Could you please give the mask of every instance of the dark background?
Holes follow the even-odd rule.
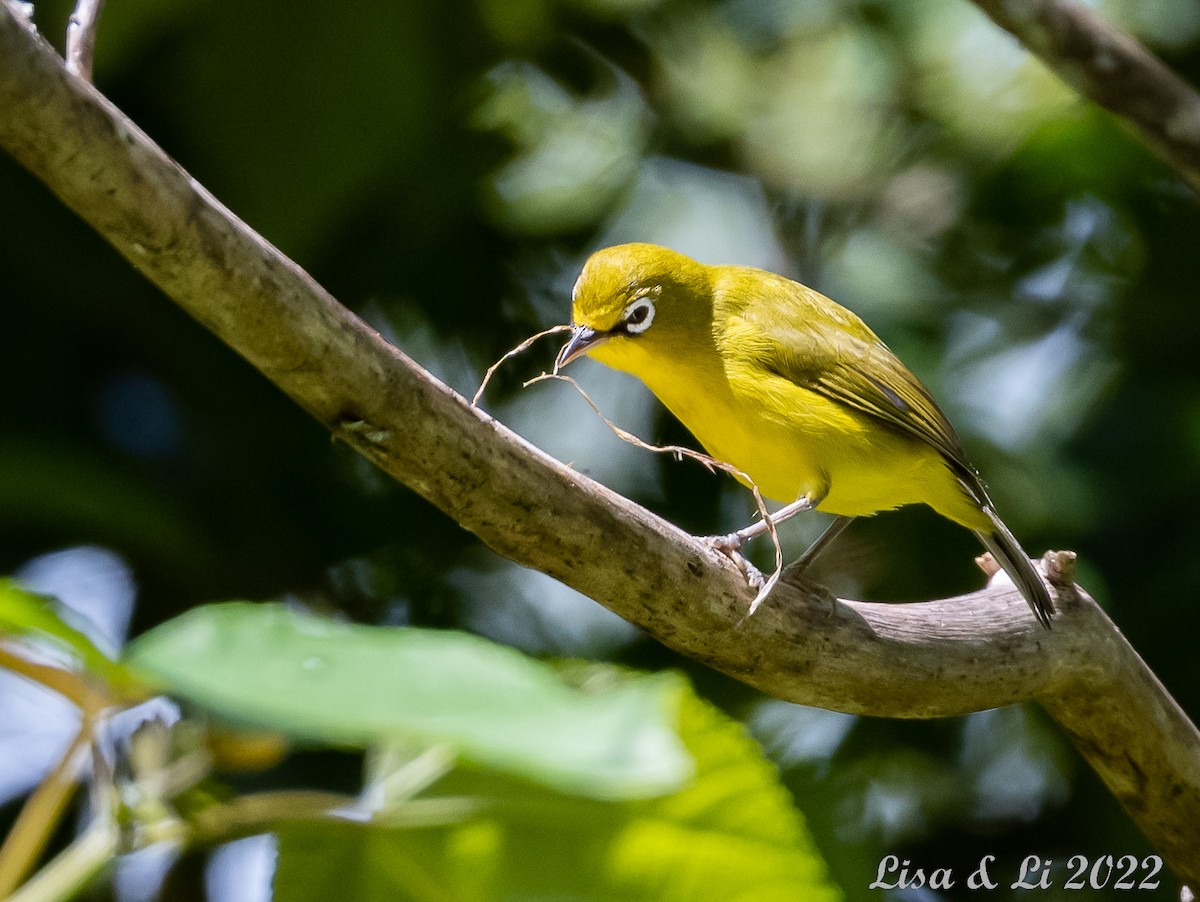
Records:
[[[931,388],[949,413],[1007,522],[1031,553],[1066,547],[1080,553],[1080,582],[1099,600],[1187,712],[1200,712],[1194,663],[1196,502],[1200,498],[1199,215],[1195,197],[1113,119],[1081,101],[964,0],[709,2],[634,0],[372,0],[346,5],[302,1],[112,0],[101,24],[95,83],[225,204],[436,375],[470,395],[488,364],[531,332],[568,319],[570,287],[588,251],[627,239],[666,243],[706,261],[759,264],[803,280],[857,310]],[[468,628],[537,654],[608,658],[647,668],[684,668],[708,697],[743,719],[779,764],[848,898],[863,898],[883,853],[957,869],[992,853],[1011,871],[1027,853],[1056,858],[1152,851],[1052,723],[1036,708],[1001,710],[953,721],[910,723],[850,718],[773,702],[667,652],[571,591],[496,558],[444,516],[343,449],[259,375],[164,298],[12,161],[0,157],[0,569],[108,608],[115,642],[130,611],[133,634],[206,600],[292,597],[364,621]],[[752,506],[727,478],[620,444],[565,385],[519,386],[553,359],[550,342],[505,367],[487,394],[488,409],[549,451],[696,533],[724,532],[748,521]],[[956,594],[980,585],[972,536],[920,508],[860,521],[821,564],[820,575],[842,593],[888,601]],[[1099,7],[1194,82],[1200,62],[1200,4],[1107,2]],[[584,363],[576,374],[610,416],[650,441],[691,441],[635,382]],[[13,756],[0,756],[1,819],[30,778]],[[41,2],[35,21],[60,46],[69,4]],[[795,552],[820,528],[812,518],[785,533]]]

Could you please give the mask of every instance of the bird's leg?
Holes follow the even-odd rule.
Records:
[[[708,541],[714,547],[727,553],[740,551],[745,542],[767,532],[771,524],[776,526],[798,513],[811,510],[816,506],[812,498],[806,495],[787,505],[775,513],[769,515],[769,520],[761,519],[738,531],[722,536],[709,537]]]
[[[811,595],[819,595],[828,599],[830,615],[836,611],[837,601],[836,596],[825,587],[807,578],[804,573],[808,567],[822,551],[828,547],[849,525],[854,518],[846,516],[837,516],[800,557],[784,571],[782,578],[784,582],[794,586]]]
[[[705,537],[704,541],[716,550],[728,556],[745,575],[751,587],[759,588],[766,584],[762,574],[739,552],[744,543],[768,531],[775,526],[798,513],[813,509],[819,501],[805,495],[766,518],[759,520],[740,530],[726,535]]]
[[[760,570],[735,548],[719,544],[716,540],[720,540],[727,537],[706,537],[706,541],[716,550],[729,558],[743,575],[749,587],[757,591],[762,589],[766,584],[766,579]]]
[[[837,516],[800,557],[787,568],[789,572],[797,574],[802,573],[816,558],[823,551],[849,526],[854,518],[847,516]]]

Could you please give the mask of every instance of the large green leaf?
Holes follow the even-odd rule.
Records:
[[[345,624],[269,604],[231,603],[201,607],[140,637],[129,649],[129,664],[167,690],[229,719],[276,730],[311,741],[362,748],[387,739],[449,745],[465,759],[569,792],[604,798],[641,798],[675,790],[690,776],[692,765],[674,731],[681,681],[665,675],[620,682],[604,691],[581,691],[565,684],[552,669],[513,650],[464,633]]]
[[[63,620],[49,599],[24,589],[10,579],[0,579],[0,634],[7,633],[17,636],[34,637],[49,641],[75,656],[83,668],[113,684],[125,684],[127,680],[123,668],[107,657],[86,635]]]
[[[495,775],[457,772],[436,785],[437,796],[478,801],[476,813],[457,824],[409,829],[357,823],[291,823],[280,826],[275,888],[277,902],[320,902],[332,898],[351,898],[361,902],[533,902],[537,900],[683,902],[828,902],[841,898],[776,772],[741,727],[687,694],[682,709],[682,733],[698,764],[695,779],[679,793],[659,799],[619,803],[570,798]]]

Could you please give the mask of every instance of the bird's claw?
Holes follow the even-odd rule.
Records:
[[[737,532],[725,535],[704,537],[703,541],[715,550],[730,559],[744,576],[749,586],[756,590],[761,590],[766,584],[766,580],[761,572],[740,552],[745,539]]]
[[[719,552],[732,558],[740,557],[739,551],[746,541],[738,531],[723,535],[706,536],[702,540]]]

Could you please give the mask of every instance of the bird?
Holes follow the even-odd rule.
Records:
[[[970,465],[954,429],[925,386],[856,314],[807,286],[772,272],[743,266],[705,265],[664,246],[635,242],[600,249],[588,258],[573,289],[571,333],[556,358],[555,371],[584,355],[641,380],[714,458],[736,469],[766,497],[785,505],[771,517],[774,523],[804,510],[819,510],[836,516],[828,529],[799,560],[805,567],[855,518],[919,503],[973,532],[1017,586],[1038,621],[1049,629],[1055,608],[1046,584],[1007,526],[1000,519],[977,471]],[[767,530],[761,520],[723,540],[723,550],[735,552],[743,542]]]

